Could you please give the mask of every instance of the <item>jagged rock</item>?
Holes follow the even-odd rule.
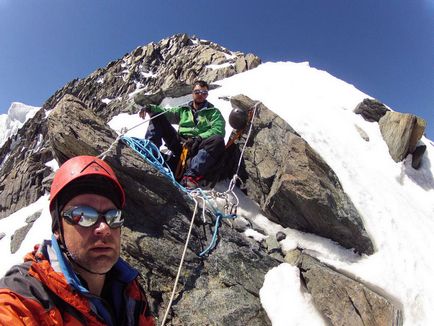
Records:
[[[426,125],[426,121],[411,114],[404,114],[397,112],[393,112],[389,111],[379,120],[380,130],[383,138],[388,146],[390,155],[395,162],[400,162],[410,153],[414,151],[418,142],[423,135]]]
[[[265,240],[265,242],[268,253],[278,252],[281,251],[280,245],[279,244],[275,236],[273,235],[269,235]]]
[[[288,263],[293,266],[297,266],[299,264],[301,256],[302,251],[300,249],[296,248],[296,249],[291,250],[284,253],[284,261]]]
[[[246,219],[242,217],[238,217],[232,221],[232,225],[238,232],[242,232],[246,231],[250,226],[251,228],[251,223]]]
[[[366,120],[372,122],[378,122],[386,113],[386,112],[390,111],[385,105],[378,101],[373,99],[366,98],[362,102],[358,104],[354,110],[355,114],[360,114]]]
[[[50,150],[47,147],[47,141],[44,137],[46,130],[45,112],[41,109],[36,114],[33,119],[27,121],[14,137],[9,139],[3,146],[0,151],[1,166],[0,171],[0,219],[24,207],[37,200],[40,196],[44,195],[44,191],[41,187],[42,180],[51,173],[51,169],[44,164],[52,158]]]
[[[0,240],[4,238],[6,234],[4,232],[0,232]]]
[[[25,222],[29,224],[32,224],[41,216],[42,210],[40,210],[36,212],[26,218]]]
[[[309,145],[283,120],[260,103],[257,108],[251,137],[248,142],[244,156],[246,169],[248,176],[246,183],[247,195],[257,202],[268,218],[284,226],[298,229],[304,232],[309,232],[329,238],[339,243],[346,248],[355,248],[359,253],[373,254],[373,245],[365,230],[360,216],[350,199],[345,193],[337,177],[333,171]],[[231,98],[231,104],[247,111],[255,106],[255,102],[242,95]]]
[[[286,234],[284,232],[280,231],[276,233],[276,238],[278,242],[282,241],[282,240],[286,239]]]
[[[34,223],[40,216],[42,211],[38,211],[33,214],[26,219],[26,225],[22,227],[15,231],[11,238],[10,249],[10,251],[12,254],[18,251],[23,241],[32,227]]]
[[[308,255],[302,254],[298,266],[309,293],[311,294],[315,305],[322,313],[332,325],[361,325],[390,325],[397,326],[403,324],[403,316],[401,310],[394,306],[392,302],[383,296],[370,289],[363,284],[335,271],[329,267]]]
[[[169,325],[198,325],[211,324],[226,325],[266,325],[270,323],[260,304],[259,293],[266,272],[279,263],[261,250],[255,241],[251,241],[223,223],[220,229],[218,246],[205,258],[200,258],[197,254],[207,246],[212,234],[213,223],[208,215],[208,223],[203,226],[201,221],[197,221],[193,229],[175,298],[171,311]],[[193,211],[193,205],[186,195],[126,145],[118,143],[107,153],[106,160],[114,169],[127,194],[127,200],[125,212],[126,220],[122,235],[122,256],[131,264],[138,269],[145,279],[143,285],[150,297],[151,305],[162,318],[170,297]],[[86,154],[97,155],[108,149],[116,138],[116,134],[98,117],[79,100],[67,95],[58,104],[49,117],[48,132],[56,158],[61,162],[72,156]]]
[[[426,145],[419,145],[421,146],[417,146],[415,150],[412,154],[412,167],[415,169],[419,169],[421,165],[422,158],[426,150]]]

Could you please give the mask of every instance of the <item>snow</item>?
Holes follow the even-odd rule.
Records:
[[[0,114],[0,148],[7,140],[7,139],[15,135],[25,122],[29,119],[33,117],[40,108],[27,105],[17,102],[13,102],[9,108],[7,114]]]
[[[213,70],[216,70],[228,67],[233,66],[233,64],[229,62],[225,62],[227,63],[217,64],[211,64],[204,67],[209,69]]]
[[[54,172],[55,171],[59,168],[59,166],[56,160],[54,159],[44,164],[46,165],[46,166],[51,168]]]
[[[104,104],[108,104],[114,99],[107,98],[103,98],[102,100],[101,98],[101,102],[106,103]]]
[[[140,72],[141,75],[146,78],[153,78],[157,77],[157,74],[150,72],[142,72],[144,71]]]
[[[303,292],[301,287],[298,268],[285,263],[270,270],[265,277],[264,284],[260,291],[260,296],[262,304],[274,326],[285,326],[289,325],[300,326],[306,326],[325,325],[325,321],[315,309],[312,303],[312,299],[309,293]],[[276,302],[281,302],[285,304],[276,304]]]
[[[434,167],[434,149],[432,141],[423,137],[421,143],[428,145],[420,170],[412,169],[410,159],[397,163],[392,160],[376,123],[370,123],[352,112],[356,105],[369,95],[323,71],[310,67],[308,63],[268,62],[254,69],[218,82],[221,87],[210,91],[209,100],[220,109],[227,120],[232,107],[223,97],[243,94],[261,102],[284,119],[321,155],[337,174],[345,190],[362,216],[365,227],[375,245],[375,254],[359,256],[328,239],[279,226],[271,222],[262,215],[258,207],[239,191],[240,205],[237,213],[270,234],[282,231],[288,236],[281,243],[284,250],[302,248],[320,260],[356,278],[393,301],[398,307],[403,309],[405,325],[434,325],[434,316],[431,312],[434,305],[434,260],[430,258],[434,248]],[[265,277],[260,297],[263,306],[274,325],[327,325],[313,305],[311,297],[303,290],[297,269],[285,263],[269,271]],[[11,264],[19,262],[24,253],[31,250],[33,245],[42,239],[49,237],[50,219],[46,210],[47,198],[43,197],[35,203],[0,221],[0,231],[7,234],[0,242],[0,251],[5,262],[0,267],[1,276]],[[129,136],[144,137],[148,121],[139,118],[138,114],[122,113],[111,120],[109,125],[120,134],[127,127]],[[25,218],[39,209],[44,209],[18,252],[13,255],[9,254],[10,237],[16,229],[24,225]],[[189,101],[189,96],[178,99],[166,99],[162,105],[176,105]],[[259,232],[248,230],[245,235],[259,240],[264,238]],[[369,141],[364,141],[357,131],[356,125],[369,136]],[[217,187],[227,187],[224,182]],[[227,123],[227,134],[231,130]]]

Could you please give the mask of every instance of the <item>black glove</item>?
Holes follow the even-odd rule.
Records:
[[[189,149],[191,153],[196,153],[201,142],[202,142],[202,138],[199,136],[195,137],[191,137],[186,140],[184,144]]]
[[[148,104],[144,106],[140,109],[139,113],[139,117],[143,119],[145,118],[147,112],[149,115],[152,111],[151,110],[151,106]]]

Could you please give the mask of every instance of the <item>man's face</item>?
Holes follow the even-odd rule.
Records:
[[[205,102],[208,95],[208,89],[205,87],[201,87],[200,85],[196,85],[193,89],[193,94],[192,92],[193,100],[196,104],[201,104]]]
[[[89,227],[84,227],[77,225],[72,225],[67,222],[61,217],[61,223],[63,223],[64,237],[64,241],[67,248],[76,262],[94,273],[106,273],[111,269],[118,259],[120,254],[120,239],[121,227],[113,229],[109,227],[104,218],[100,217],[94,225]],[[93,208],[102,213],[116,208],[112,201],[105,197],[94,194],[84,194],[75,197],[66,204],[63,210],[65,211],[76,206],[88,206]]]

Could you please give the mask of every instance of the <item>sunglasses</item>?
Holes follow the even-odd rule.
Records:
[[[208,93],[208,91],[206,90],[194,90],[193,92],[194,94],[207,95]]]
[[[64,211],[62,215],[69,224],[74,225],[79,225],[83,227],[90,227],[96,224],[99,219],[99,217],[103,217],[110,228],[118,228],[122,226],[124,221],[122,215],[122,211],[118,209],[113,209],[109,210],[104,213],[99,212],[93,208],[88,206],[78,206]]]

